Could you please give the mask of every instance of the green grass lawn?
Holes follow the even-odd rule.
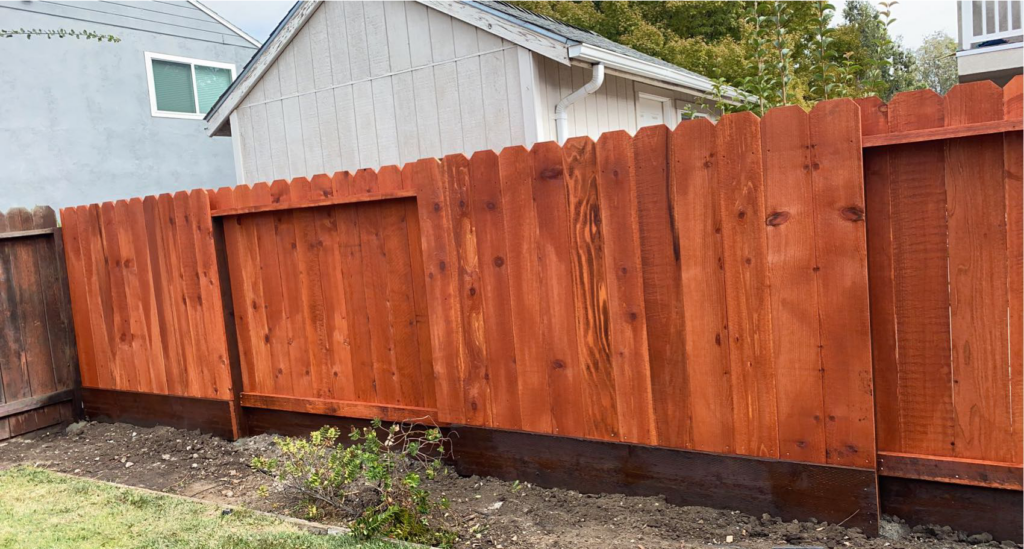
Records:
[[[0,472],[0,548],[151,548],[318,549],[396,549],[397,545],[384,542],[360,543],[347,536],[327,536],[310,533],[295,526],[264,515],[242,510],[223,515],[220,507],[110,485],[99,482],[55,474],[38,468],[19,467]]]

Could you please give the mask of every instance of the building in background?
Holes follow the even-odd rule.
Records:
[[[706,77],[636,51],[594,33],[500,2],[407,1],[403,2],[312,2],[298,2],[207,117],[210,136],[233,135],[237,147],[239,182],[247,183],[404,163],[422,158],[493,149],[586,135],[596,138],[603,132],[618,130],[634,132],[641,126],[664,123],[673,128],[681,118],[714,116],[714,83]],[[555,106],[571,95],[579,99],[565,110],[564,127],[559,134]],[[740,97],[727,88],[731,100]]]
[[[1022,25],[1021,0],[963,0],[958,3],[959,31],[959,44],[957,58],[959,79],[961,83],[989,79],[1000,85],[1007,83],[1014,75],[1021,74],[1024,67],[1024,47]]]
[[[121,42],[112,43],[72,38],[16,37],[0,39],[0,157],[4,166],[0,210],[15,206],[48,205],[58,207],[199,187],[217,186],[234,180],[233,153],[230,138],[207,139],[202,118],[261,44],[199,2],[70,2],[0,1],[0,29],[69,29],[115,35]]]

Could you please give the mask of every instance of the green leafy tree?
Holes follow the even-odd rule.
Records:
[[[926,37],[921,46],[914,52],[915,64],[915,79],[925,86],[943,95],[958,82],[958,73],[955,55],[957,48],[956,40],[942,31],[938,31]]]
[[[836,21],[834,7],[827,2],[773,1],[756,0],[741,2],[647,2],[625,1],[600,2],[584,1],[520,1],[512,3],[594,32],[635,49],[712,78],[720,90],[727,86],[738,87],[761,98],[756,105],[744,107],[760,112],[775,105],[787,103],[807,105],[822,99],[847,96],[854,97],[877,93],[887,98],[897,91],[920,87],[914,68],[914,56],[889,34],[896,2],[880,3],[880,10],[865,0],[852,0],[845,5],[842,21]]]

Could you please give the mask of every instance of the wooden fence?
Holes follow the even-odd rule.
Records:
[[[427,416],[446,423],[871,469],[876,468],[876,442],[887,453],[999,462],[1019,477],[1020,415],[1020,353],[1020,311],[1020,237],[1020,78],[1003,90],[979,83],[956,87],[945,99],[919,92],[898,95],[889,105],[841,100],[820,103],[808,113],[795,106],[772,110],[761,120],[749,113],[724,116],[717,125],[701,120],[590,139],[419,161],[403,166],[132,200],[63,210],[71,291],[85,387],[219,399],[244,407],[395,420]],[[947,292],[947,252],[952,284]]]
[[[1019,489],[1022,458],[1022,347],[1024,343],[1022,281],[1022,204],[1021,77],[1017,77],[1003,89],[990,82],[956,86],[944,98],[928,91],[899,94],[886,106],[875,99],[861,101],[865,140],[883,145],[864,149],[865,182],[868,204],[868,231],[878,445],[883,471],[923,476],[922,459],[947,458],[978,465],[976,483],[997,486],[1011,483]],[[1007,465],[1015,466],[1010,480],[1004,471]],[[1017,129],[999,134],[999,128]],[[906,143],[906,135],[918,137]]]
[[[54,210],[47,207],[38,207],[31,211],[16,207],[0,215],[0,440],[71,419],[78,412],[71,406],[75,395],[77,368],[63,260],[62,242]]]

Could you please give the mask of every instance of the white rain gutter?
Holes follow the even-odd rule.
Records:
[[[581,87],[560,100],[556,106],[554,115],[556,126],[556,139],[559,144],[564,144],[568,137],[567,114],[567,110],[572,104],[586,96],[595,92],[600,88],[604,81],[604,65],[601,63],[595,63],[592,67],[592,79]]]
[[[569,55],[570,59],[606,65],[611,70],[620,71],[678,85],[699,92],[710,94],[714,92],[714,83],[707,79],[668,68],[657,64],[586,44],[577,44],[569,47]],[[738,104],[751,99],[742,92],[728,87],[723,90],[724,99],[731,103]]]

